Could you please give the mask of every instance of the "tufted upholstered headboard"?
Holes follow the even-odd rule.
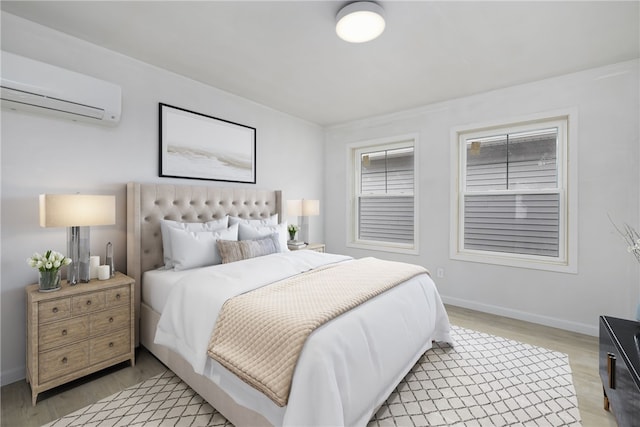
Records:
[[[163,251],[159,220],[164,219],[187,222],[204,222],[230,215],[250,219],[260,219],[278,213],[280,222],[282,218],[282,198],[281,191],[258,190],[249,188],[223,188],[219,187],[159,184],[127,183],[127,275],[135,279],[136,346],[139,341],[139,319],[142,272],[163,266]]]

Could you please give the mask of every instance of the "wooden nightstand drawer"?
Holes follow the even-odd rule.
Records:
[[[111,334],[96,338],[90,339],[90,356],[89,358],[92,364],[101,362],[129,352],[131,347],[130,334],[130,329],[123,329]]]
[[[111,289],[106,291],[106,303],[107,307],[110,307],[128,303],[130,299],[130,288],[127,286]]]
[[[44,323],[52,321],[64,319],[70,316],[71,307],[70,298],[62,298],[49,301],[43,301],[38,304],[38,315],[39,323]]]
[[[42,325],[39,330],[39,347],[41,351],[45,351],[55,347],[66,345],[89,337],[89,319],[85,316],[82,317],[75,318]]]
[[[94,292],[72,297],[71,301],[72,315],[76,315],[83,314],[96,311],[105,308],[105,292]]]
[[[85,341],[73,345],[43,353],[39,357],[39,381],[45,382],[82,369],[89,365],[89,343]]]
[[[130,318],[130,308],[128,304],[119,307],[115,309],[102,311],[101,312],[90,315],[89,319],[90,330],[91,336],[93,336],[109,332],[113,330],[122,328],[124,325],[128,325]]]

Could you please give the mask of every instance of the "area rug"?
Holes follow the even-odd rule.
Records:
[[[402,426],[581,426],[581,421],[567,355],[562,353],[471,330],[453,326],[452,333],[455,345],[437,344],[424,354],[370,421],[368,427]],[[174,374],[167,371],[50,423],[46,427],[89,426],[93,427],[138,426],[152,427],[185,426],[197,427],[232,426],[228,421]]]

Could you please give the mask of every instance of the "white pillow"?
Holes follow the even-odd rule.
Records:
[[[284,223],[275,225],[252,225],[241,223],[239,225],[239,229],[238,240],[252,240],[267,236],[274,233],[278,233],[279,252],[288,252],[289,250],[287,244],[288,237],[287,222],[285,221]]]
[[[229,218],[229,225],[240,224],[240,223],[245,224],[256,226],[257,225],[278,225],[278,213],[272,215],[268,218],[262,219],[245,219],[237,217],[231,216]]]
[[[160,222],[163,245],[163,253],[165,268],[170,269],[174,267],[172,252],[171,236],[168,229],[173,228],[197,232],[200,231],[216,231],[226,229],[228,225],[229,218],[228,215],[223,218],[207,222],[187,223],[170,220],[161,220]]]
[[[169,231],[173,255],[173,259],[174,269],[177,271],[212,265],[221,264],[222,260],[217,247],[217,240],[237,240],[238,234],[238,224],[227,229],[215,231],[191,231],[178,228],[170,228]]]

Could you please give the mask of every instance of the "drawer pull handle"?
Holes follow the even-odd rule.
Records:
[[[121,297],[119,293],[117,294],[116,295],[116,300],[120,300]]]
[[[66,364],[68,360],[67,357],[63,357],[61,361],[62,361],[63,364]]]
[[[52,310],[53,313],[57,313],[58,312],[58,308],[56,307],[55,306]]]
[[[111,343],[110,341],[109,346],[111,349],[114,345],[114,343],[112,342]]]
[[[67,335],[67,331],[68,330],[64,329],[62,331],[62,336],[66,336]]]
[[[87,300],[86,305],[89,306],[91,305],[91,300]]]
[[[615,370],[616,358],[615,354],[609,353],[607,355],[607,371],[609,382],[608,380],[608,385],[610,389],[615,389]]]
[[[109,319],[109,323],[113,323],[114,319],[115,318],[111,317]]]

